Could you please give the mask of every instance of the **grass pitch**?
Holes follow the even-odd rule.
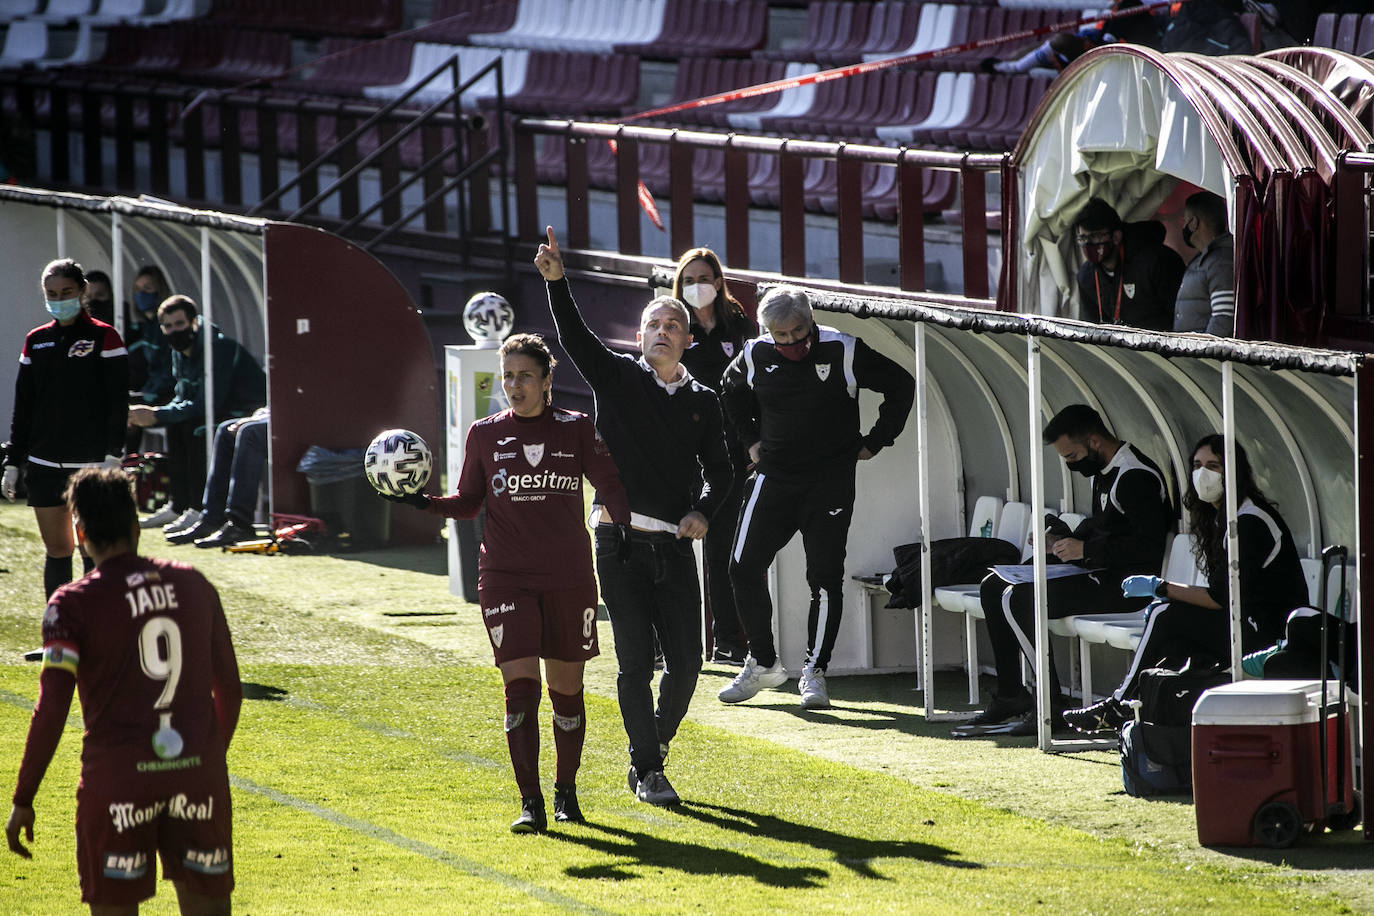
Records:
[[[1374,852],[1348,837],[1311,839],[1289,852],[1199,850],[1192,835],[1191,806],[1123,797],[1111,754],[1043,755],[1024,741],[954,742],[919,716],[908,678],[832,678],[835,710],[806,714],[782,691],[741,708],[723,708],[713,696],[731,670],[708,667],[668,767],[685,804],[671,811],[637,804],[626,790],[624,739],[616,707],[609,627],[602,627],[603,656],[589,665],[588,742],[578,788],[589,823],[527,838],[507,833],[518,806],[504,743],[500,683],[478,615],[448,595],[440,547],[334,557],[260,557],[169,547],[147,536],[146,551],[195,561],[222,591],[248,696],[229,760],[234,784],[236,911],[241,914],[588,912],[592,913],[875,912],[1374,912],[1368,890]],[[37,686],[37,668],[16,659],[39,638],[41,552],[29,509],[3,505],[0,521],[0,785],[12,787]],[[71,828],[80,733],[74,717],[37,799],[38,832],[33,862],[0,851],[0,913],[79,913]],[[172,890],[165,886],[143,912],[175,913]],[[553,778],[548,701],[543,706],[546,784]]]

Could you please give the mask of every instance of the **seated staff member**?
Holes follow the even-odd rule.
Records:
[[[556,821],[582,822],[575,784],[586,732],[583,680],[585,661],[599,654],[596,627],[597,592],[583,510],[582,481],[584,474],[596,488],[596,497],[617,524],[628,523],[629,511],[613,459],[585,414],[551,407],[553,357],[540,336],[516,333],[500,347],[502,385],[511,407],[470,425],[456,495],[434,498],[419,494],[391,498],[446,517],[471,518],[485,505],[486,515],[478,563],[479,600],[496,661],[505,683],[505,732],[521,801],[521,813],[510,827],[516,833],[544,832],[548,825],[539,774],[539,660],[543,657],[553,715],[556,762],[554,813]]]
[[[173,882],[182,914],[228,914],[234,881],[230,790],[225,755],[239,718],[242,692],[235,653],[218,593],[200,573],[182,563],[138,556],[139,528],[130,477],[121,470],[87,468],[70,480],[66,496],[84,549],[97,565],[94,573],[54,593],[42,620],[44,651],[38,701],[34,707],[5,834],[11,851],[30,859],[20,837],[34,841],[34,799],[67,722],[74,689],[79,693],[85,729],[76,802],[76,848],[82,900],[96,913],[136,913],[140,902],[154,896],[157,872],[153,857],[160,854],[163,876]]]
[[[696,380],[720,394],[721,378],[728,364],[742,351],[746,341],[758,335],[758,328],[731,292],[718,257],[710,248],[700,247],[686,250],[678,262],[671,294],[691,308],[691,343],[682,356],[682,363]],[[747,640],[738,613],[729,572],[730,558],[749,461],[743,445],[731,430],[727,414],[725,437],[734,475],[732,483],[703,539],[703,564],[712,622],[713,647],[712,661],[737,666],[742,665],[747,654]]]
[[[603,510],[596,532],[597,570],[613,631],[618,664],[617,694],[630,748],[629,786],[639,800],[656,805],[675,805],[680,799],[663,772],[668,746],[688,708],[702,664],[700,589],[691,541],[702,537],[730,486],[732,474],[724,440],[719,400],[681,365],[682,354],[690,342],[688,310],[673,297],[656,297],[642,311],[637,336],[640,358],[613,353],[587,327],[570,292],[555,234],[550,226],[534,261],[545,281],[559,339],[596,396],[596,423],[619,468],[631,511],[631,528],[627,533],[609,525]],[[655,633],[663,650],[663,672],[655,711],[652,690]]]
[[[1125,579],[1121,587],[1126,596],[1158,598],[1148,611],[1146,627],[1123,682],[1110,697],[1089,706],[1064,712],[1064,719],[1071,727],[1087,732],[1118,729],[1133,717],[1122,701],[1136,697],[1139,672],[1150,667],[1182,668],[1185,661],[1225,661],[1230,655],[1229,581],[1224,504],[1224,437],[1214,434],[1202,438],[1195,447],[1184,506],[1189,513],[1194,555],[1209,584],[1202,586],[1164,581],[1157,576],[1138,575]],[[1249,653],[1270,647],[1281,637],[1290,611],[1309,602],[1308,590],[1293,538],[1285,521],[1256,485],[1244,448],[1236,444],[1237,522],[1243,652]]]
[[[1125,613],[1141,609],[1145,599],[1122,595],[1120,584],[1125,577],[1160,569],[1167,535],[1175,523],[1175,515],[1162,474],[1155,462],[1108,430],[1096,410],[1080,403],[1062,409],[1043,429],[1042,440],[1057,451],[1069,469],[1092,479],[1092,514],[1068,537],[1047,538],[1047,547],[1060,563],[1076,564],[1096,571],[1046,580],[1046,608],[1051,620],[1086,613]],[[1039,729],[1033,701],[1021,683],[1021,654],[1034,663],[1034,583],[1012,584],[993,571],[981,582],[980,599],[994,655],[998,688],[984,711],[953,732],[956,738],[979,734],[979,730],[1020,718],[1007,733],[1016,736],[1034,736]],[[1051,653],[1048,668],[1056,728],[1064,703]]]
[[[856,465],[893,443],[902,430],[914,399],[915,382],[906,370],[856,337],[816,324],[809,299],[801,289],[782,287],[768,291],[758,311],[767,333],[749,343],[727,369],[722,383],[724,405],[757,471],[747,482],[730,572],[751,648],[743,671],[717,695],[725,703],[740,703],[786,680],[786,670],[775,648],[767,571],[778,551],[800,530],[806,557],[806,577],[810,591],[807,649],[799,685],[801,705],[809,710],[830,705],[824,676],[838,632],[843,604],[843,572],[855,496]],[[882,394],[878,417],[866,435],[860,431],[859,390],[865,388]]]

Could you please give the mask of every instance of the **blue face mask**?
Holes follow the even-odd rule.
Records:
[[[140,312],[147,313],[155,312],[159,304],[158,299],[158,294],[154,292],[140,291],[135,291],[134,298],[136,307]]]
[[[49,314],[59,321],[66,321],[75,317],[81,310],[81,302],[78,297],[66,300],[45,300],[45,306]]]

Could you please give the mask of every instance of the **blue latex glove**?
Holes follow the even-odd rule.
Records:
[[[1139,575],[1133,575],[1124,579],[1122,583],[1122,592],[1125,597],[1154,597],[1163,581],[1159,576]]]

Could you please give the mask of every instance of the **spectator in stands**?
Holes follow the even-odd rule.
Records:
[[[86,273],[87,286],[81,302],[89,315],[95,320],[114,326],[114,303],[110,278],[104,271],[93,270]]]
[[[800,530],[806,555],[806,576],[810,591],[807,650],[799,685],[802,707],[812,709],[829,706],[825,674],[838,631],[843,605],[842,583],[847,542],[854,504],[857,461],[871,459],[900,435],[914,399],[914,379],[903,367],[871,348],[859,338],[816,324],[806,292],[783,286],[769,291],[758,310],[767,333],[749,342],[728,367],[722,380],[722,399],[733,428],[746,447],[755,474],[747,481],[730,572],[751,651],[740,674],[718,694],[723,703],[737,703],[750,699],[762,689],[780,686],[788,676],[775,648],[767,571],[777,552]],[[858,391],[864,387],[882,395],[876,422],[866,435],[860,432]]]
[[[681,360],[693,378],[719,393],[721,377],[727,365],[759,331],[729,289],[718,255],[707,247],[689,249],[679,258],[671,294],[689,307],[691,341]],[[725,433],[734,479],[702,541],[706,584],[713,624],[714,649],[712,661],[741,666],[747,653],[746,641],[736,607],[729,571],[730,555],[740,508],[743,484],[747,474],[748,456],[731,429],[727,415]]]
[[[1212,192],[1202,191],[1189,196],[1184,204],[1183,243],[1200,252],[1186,267],[1176,299],[1173,331],[1178,332],[1199,332],[1228,337],[1234,334],[1235,304],[1234,239],[1228,230],[1225,200]]]
[[[1153,48],[1159,48],[1161,38],[1159,27],[1155,20],[1159,12],[1149,12],[1109,21],[1103,20],[1075,31],[1057,33],[1030,51],[1013,60],[1004,60],[994,57],[983,59],[980,69],[989,73],[1006,73],[1045,72],[1056,75],[1085,52],[1101,45],[1122,42],[1144,45]],[[1140,0],[1120,0],[1112,7],[1116,12],[1141,6]],[[1147,6],[1165,5],[1169,0],[1148,0]]]
[[[617,687],[620,710],[630,745],[629,786],[639,800],[656,805],[675,805],[680,799],[662,771],[669,745],[687,711],[702,663],[700,590],[691,540],[703,537],[732,481],[718,397],[681,366],[681,355],[690,343],[688,312],[678,300],[665,296],[652,300],[642,312],[637,338],[642,353],[638,359],[612,352],[587,327],[571,295],[552,227],[534,262],[545,281],[560,341],[596,396],[595,424],[612,454],[627,495],[631,516],[629,530],[614,526],[604,508],[597,511],[596,542],[597,567],[603,598],[610,616],[619,668]],[[663,670],[655,712],[652,688],[655,632],[663,651]]]
[[[171,505],[177,513],[175,520],[164,527],[166,535],[197,525],[201,517],[200,498],[206,482],[207,469],[206,450],[205,360],[201,321],[194,301],[183,295],[172,295],[158,307],[159,325],[172,350],[172,375],[175,383],[173,399],[163,407],[136,405],[129,409],[130,424],[139,427],[164,426],[168,442],[168,471],[171,483]],[[238,343],[212,326],[214,421],[247,416],[266,403],[265,377],[260,364]]]
[[[1058,412],[1043,429],[1043,441],[1054,448],[1069,469],[1092,479],[1092,514],[1068,536],[1045,537],[1045,545],[1056,562],[1084,567],[1081,573],[1049,578],[1046,583],[1046,606],[1051,620],[1084,613],[1123,613],[1139,610],[1146,602],[1145,597],[1122,593],[1121,582],[1129,576],[1148,575],[1161,568],[1166,538],[1176,518],[1163,475],[1155,463],[1133,446],[1114,437],[1094,408],[1075,403]],[[1035,662],[1033,583],[1012,584],[994,572],[983,580],[979,594],[995,658],[997,689],[986,709],[968,724],[989,727],[1021,717],[1008,735],[1035,735],[1039,729],[1032,699],[1021,683],[1021,653]],[[1052,682],[1055,727],[1063,725],[1059,717],[1065,706],[1051,655],[1048,670]]]
[[[1144,632],[1122,683],[1110,697],[1089,706],[1064,712],[1066,723],[1082,731],[1116,730],[1132,717],[1122,701],[1135,697],[1139,673],[1150,666],[1180,669],[1187,663],[1226,662],[1230,656],[1229,576],[1224,494],[1224,437],[1214,434],[1202,438],[1195,447],[1184,505],[1189,513],[1194,555],[1208,585],[1164,581],[1156,575],[1138,574],[1126,578],[1120,587],[1127,597],[1157,599],[1148,607]],[[1283,518],[1257,487],[1244,448],[1235,445],[1238,498],[1237,535],[1243,652],[1254,652],[1274,645],[1283,632],[1290,611],[1309,602],[1308,590],[1293,538]]]
[[[1165,227],[1153,220],[1124,224],[1114,208],[1095,196],[1087,202],[1074,219],[1075,240],[1086,259],[1078,271],[1077,282],[1080,300],[1080,320],[1155,330],[1169,330],[1172,326],[1173,309],[1185,265],[1178,254],[1164,244]]]
[[[0,489],[7,500],[16,500],[22,471],[45,550],[44,589],[46,597],[72,578],[72,555],[75,548],[71,513],[65,498],[66,483],[82,467],[119,467],[125,419],[127,360],[125,345],[112,327],[95,320],[81,307],[87,284],[81,265],[69,258],[47,263],[40,280],[45,309],[51,320],[29,331],[21,351],[16,381],[11,432]],[[89,558],[82,555],[85,572],[92,568]]]
[[[201,499],[202,515],[195,525],[167,535],[167,540],[174,544],[194,543],[197,548],[227,547],[257,537],[253,525],[264,467],[268,456],[269,408],[261,407],[249,417],[226,420],[217,425],[204,492]]]

